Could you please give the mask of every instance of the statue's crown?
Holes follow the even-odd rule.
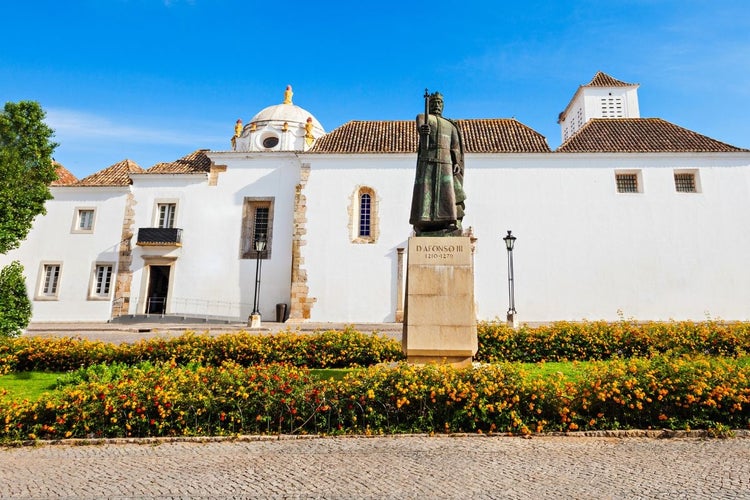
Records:
[[[443,100],[443,97],[441,93],[439,92],[435,92],[431,94],[430,95],[430,100]]]

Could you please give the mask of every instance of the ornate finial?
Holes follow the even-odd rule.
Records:
[[[241,119],[236,120],[235,129],[235,137],[240,137],[243,129],[243,124]]]
[[[284,99],[283,104],[292,104],[292,97],[293,95],[292,86],[288,84],[284,93]]]
[[[312,117],[308,117],[305,124],[305,139],[306,143],[308,146],[312,145],[313,141],[314,141],[314,137],[312,134],[313,126],[313,122]]]

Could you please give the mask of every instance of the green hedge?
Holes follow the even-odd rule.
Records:
[[[698,353],[721,356],[740,356],[750,352],[750,323],[713,321],[699,322],[684,321],[676,322],[650,322],[640,323],[633,321],[597,322],[558,322],[548,325],[530,327],[525,325],[516,330],[498,322],[480,322],[478,326],[479,349],[476,359],[483,362],[516,361],[524,362],[605,360],[615,357],[624,358],[646,356],[658,353]]]
[[[69,338],[34,338],[0,339],[0,373],[12,371],[66,371],[101,363],[118,363],[135,364],[142,361],[174,361],[179,364],[198,362],[205,365],[219,365],[225,361],[233,361],[245,366],[264,363],[285,363],[313,368],[334,368],[369,365],[403,360],[400,342],[383,336],[364,334],[348,328],[342,331],[327,331],[311,334],[286,332],[272,335],[258,335],[242,332],[213,337],[188,333],[179,337],[143,340],[133,344],[114,345],[109,343]],[[680,354],[697,353],[722,356],[740,356],[750,352],[750,322],[728,323],[716,321],[698,322],[658,322],[640,323],[624,321],[614,323],[600,322],[562,322],[536,327],[523,326],[516,330],[498,322],[480,322],[478,326],[479,350],[474,360],[487,363],[507,361],[533,362],[550,361],[585,361],[648,356],[668,352]]]
[[[178,364],[197,363],[217,366],[226,361],[232,361],[244,366],[273,363],[285,363],[313,368],[335,368],[370,365],[403,359],[400,342],[378,335],[362,334],[348,327],[342,331],[325,331],[313,334],[304,334],[285,332],[272,335],[258,335],[242,332],[217,336],[199,335],[189,332],[179,337],[142,340],[134,344],[115,344],[71,338],[55,338],[27,337],[0,340],[0,373],[28,371],[67,371],[102,363],[123,363],[132,365],[144,361],[173,361]]]
[[[659,355],[647,358],[595,362],[584,366],[579,376],[569,381],[560,376],[529,375],[520,364],[503,363],[459,370],[445,365],[414,366],[403,363],[391,368],[380,366],[357,370],[342,380],[315,381],[307,369],[275,364],[244,367],[228,361],[219,366],[180,366],[174,363],[144,364],[138,366],[92,367],[80,377],[80,382],[32,402],[0,400],[0,440],[100,437],[261,434],[302,434],[434,432],[526,433],[591,429],[664,428],[750,428],[750,359]]]

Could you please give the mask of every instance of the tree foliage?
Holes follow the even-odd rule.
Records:
[[[38,102],[30,101],[21,101],[17,103],[7,102],[0,116],[0,254],[4,254],[18,246],[28,233],[36,216],[45,213],[44,203],[52,197],[48,186],[57,178],[52,159],[52,154],[57,144],[50,141],[54,131],[44,123],[45,113]]]
[[[17,337],[29,323],[32,311],[32,306],[27,294],[26,284],[23,274],[23,267],[17,260],[0,270],[0,337]]]

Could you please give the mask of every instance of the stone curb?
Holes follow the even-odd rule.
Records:
[[[750,439],[750,430],[744,429],[731,430],[724,435],[717,435],[715,431],[703,430],[639,430],[608,430],[534,433],[527,435],[504,433],[483,434],[465,433],[437,434],[403,434],[369,435],[356,434],[346,435],[249,435],[227,436],[157,437],[133,438],[84,438],[49,440],[30,440],[1,443],[0,448],[64,445],[71,446],[122,445],[128,444],[151,445],[174,443],[256,442],[303,440],[346,439],[362,439],[385,438],[393,439],[426,438],[448,439],[453,438],[517,438],[528,439],[552,437],[591,438],[616,438],[620,439],[635,438],[662,439]]]

